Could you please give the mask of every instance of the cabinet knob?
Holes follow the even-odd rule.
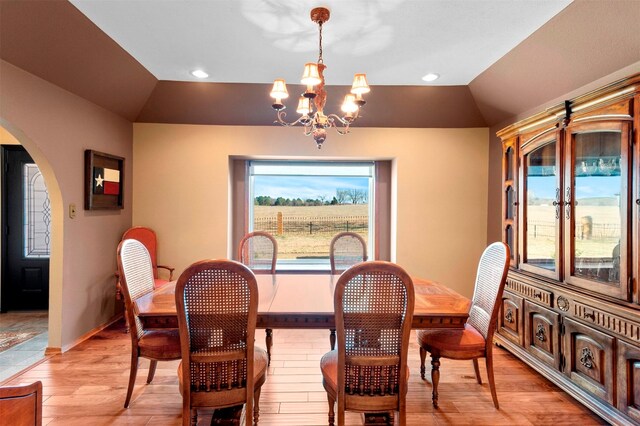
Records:
[[[640,205],[640,199],[636,199],[636,201],[635,201],[637,205]]]

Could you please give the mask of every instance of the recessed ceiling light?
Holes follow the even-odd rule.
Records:
[[[440,77],[440,75],[436,73],[429,73],[422,77],[422,80],[426,82],[430,82],[434,81]]]
[[[203,79],[208,77],[210,75],[205,72],[205,71],[198,69],[191,71],[191,74],[195,77]]]

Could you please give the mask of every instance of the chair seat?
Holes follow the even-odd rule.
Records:
[[[268,362],[267,352],[263,349],[259,347],[254,347],[254,389],[261,387],[265,381],[266,373]],[[183,384],[182,361],[180,363],[177,370],[179,382],[179,389],[181,396],[183,393]]]
[[[486,342],[482,334],[469,324],[465,324],[464,329],[439,329],[421,330],[417,331],[417,339],[421,347],[431,353],[448,358],[457,359],[469,359],[484,356]]]
[[[178,330],[160,330],[156,331],[146,331],[139,340],[138,344],[139,346],[141,356],[158,360],[173,360],[181,358],[181,350],[180,339]]]
[[[321,371],[323,376],[323,382],[325,389],[335,395],[337,394],[337,379],[338,354],[337,350],[334,350],[324,354],[320,362]],[[408,367],[406,370],[407,382],[410,374]]]
[[[162,279],[156,279],[158,278],[154,279],[154,288],[157,289],[169,283],[170,281]]]

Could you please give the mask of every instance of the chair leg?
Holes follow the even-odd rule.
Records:
[[[191,415],[190,418],[191,422],[191,426],[197,426],[197,419],[198,417],[196,408],[193,408],[189,411],[191,411]]]
[[[331,394],[327,392],[327,396],[328,400],[329,408],[328,420],[329,426],[334,426],[335,422],[335,398],[333,398]]]
[[[440,374],[439,369],[440,365],[439,356],[434,356],[432,352],[431,357],[431,361],[432,369],[431,373],[432,383],[432,400],[434,408],[438,408],[438,390],[437,390],[439,382]]]
[[[474,357],[473,362],[474,368],[477,381],[478,384],[482,384],[482,382],[479,367],[478,359]]]
[[[157,365],[157,360],[151,360],[147,379],[147,384],[150,384],[154,377]]]
[[[496,392],[494,375],[493,368],[493,360],[491,352],[486,353],[486,365],[489,384],[494,405],[497,410],[499,409],[499,405]]]
[[[253,418],[253,424],[257,426],[259,419],[259,402],[261,391],[261,387],[258,387],[254,392],[254,397]]]
[[[128,408],[131,398],[136,378],[138,366],[138,358],[137,354],[133,353],[132,352],[131,361],[130,374],[128,388],[126,397],[124,405],[124,408]]]
[[[330,329],[330,346],[332,351],[335,350],[336,338],[336,329]]]
[[[420,371],[421,379],[425,379],[426,370],[425,367],[426,355],[427,351],[424,348],[420,347]]]
[[[272,337],[273,330],[268,328],[266,329],[265,330],[266,336],[265,341],[266,345],[266,349],[268,357],[268,366],[270,366],[271,356],[271,350],[273,342],[273,335]]]

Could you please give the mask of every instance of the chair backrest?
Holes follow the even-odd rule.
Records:
[[[330,244],[330,261],[332,275],[341,272],[356,264],[367,260],[367,248],[363,237],[356,233],[352,232],[341,232],[334,236]]]
[[[257,231],[246,234],[241,240],[239,245],[238,260],[256,273],[266,273],[275,274],[277,258],[277,243],[274,237],[269,233],[261,231]]]
[[[359,263],[345,271],[337,282],[334,297],[334,303],[338,344],[338,407],[347,394],[351,398],[361,396],[369,399],[373,396],[395,395],[400,396],[394,403],[402,401],[407,389],[407,356],[415,298],[413,283],[408,274],[397,264],[380,261]]]
[[[121,284],[125,302],[126,313],[130,325],[135,324],[135,327],[131,327],[131,333],[133,341],[136,342],[142,336],[143,330],[142,324],[137,315],[134,301],[144,295],[154,290],[154,277],[150,255],[147,249],[143,243],[135,239],[126,239],[120,242],[117,251],[117,258]]]
[[[145,246],[149,253],[151,260],[153,270],[154,278],[158,279],[157,258],[157,240],[156,233],[150,228],[138,226],[139,227],[133,227],[124,232],[121,240],[130,239],[134,239],[139,241]]]
[[[253,364],[254,342],[258,303],[258,293],[255,275],[248,267],[237,262],[228,260],[206,260],[192,264],[182,273],[177,282],[175,293],[182,352],[182,373],[184,396],[190,399],[190,406],[197,399],[202,406],[224,406],[236,402],[247,402],[246,413],[252,413],[252,398],[254,386]],[[202,403],[206,398],[210,403]]]
[[[0,387],[0,408],[1,418],[9,424],[16,426],[40,426],[42,423],[42,383],[38,381],[30,385],[10,387]]]
[[[508,246],[501,242],[496,242],[488,246],[484,251],[479,262],[476,278],[473,298],[469,313],[468,323],[478,330],[487,340],[487,345],[491,344],[491,340],[496,326],[496,320],[499,307],[498,301],[502,296],[508,269],[510,255]]]

